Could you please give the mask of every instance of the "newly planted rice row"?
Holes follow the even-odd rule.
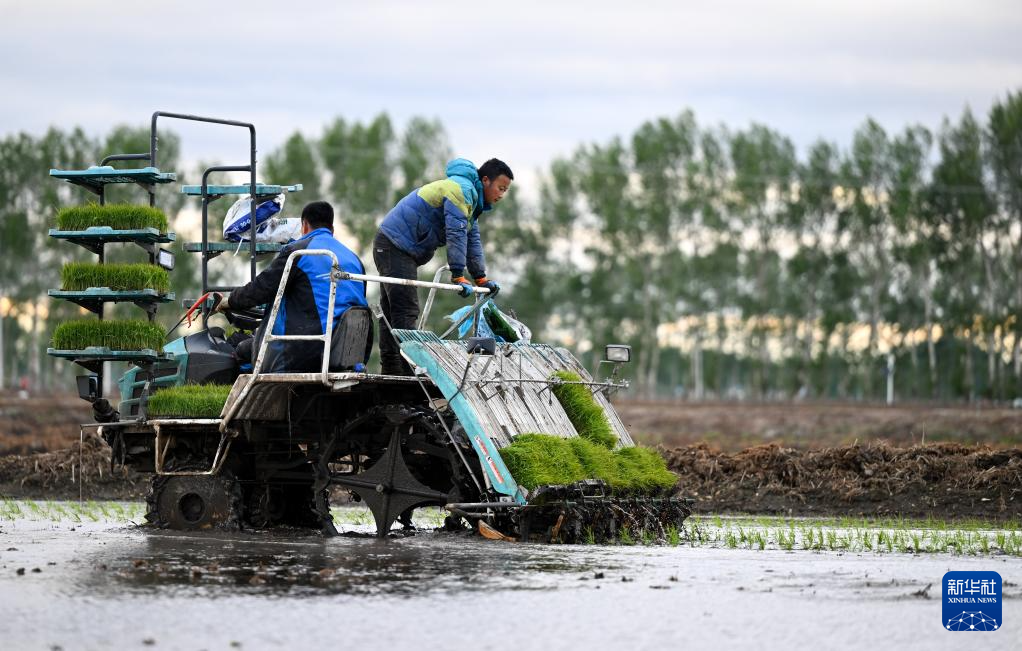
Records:
[[[690,519],[684,526],[684,539],[692,546],[713,546],[734,549],[779,549],[787,551],[902,553],[1004,554],[1022,557],[1022,532],[1016,523],[993,525],[988,523],[986,528],[958,528],[953,524],[928,527],[934,521],[903,521],[892,527],[890,522],[851,521],[844,526],[814,521],[766,518],[727,520],[717,518]]]
[[[865,553],[878,553],[996,555],[1022,556],[1022,530],[1017,522],[992,524],[972,521],[966,529],[940,522],[934,527],[926,527],[935,521],[898,521],[900,526],[888,526],[892,521],[851,520],[846,527],[831,525],[837,520],[819,521],[764,517],[731,519],[692,517],[679,529],[670,526],[662,535],[623,528],[617,544],[632,545],[703,546],[730,549]],[[16,500],[0,498],[0,521],[105,522],[120,524],[140,523],[144,521],[145,505],[137,502]],[[332,508],[335,523],[373,528],[373,516],[367,508]],[[446,513],[439,509],[419,509],[415,518],[419,526],[441,527]]]
[[[141,523],[144,517],[145,509],[143,503],[104,501],[50,501],[5,499],[0,499],[0,521],[26,520],[79,523],[86,522]]]

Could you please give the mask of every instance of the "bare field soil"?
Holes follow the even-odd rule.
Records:
[[[1022,409],[982,408],[964,406],[886,405],[839,403],[786,403],[718,402],[690,403],[619,401],[614,405],[636,441],[670,447],[703,443],[724,451],[738,451],[767,442],[804,449],[816,449],[882,440],[901,446],[935,442],[950,442],[1008,447],[1022,446]]]
[[[0,456],[14,454],[21,455],[59,450],[79,441],[79,424],[92,421],[91,410],[88,404],[75,395],[67,394],[55,396],[30,395],[27,399],[20,398],[16,393],[0,391]]]

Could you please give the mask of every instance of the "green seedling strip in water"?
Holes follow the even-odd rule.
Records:
[[[142,263],[130,264],[101,264],[77,262],[69,262],[62,268],[62,289],[66,291],[83,291],[92,288],[108,288],[114,291],[124,291],[152,289],[163,295],[169,291],[169,273],[164,269],[155,265]]]
[[[54,330],[52,337],[52,347],[61,350],[81,350],[91,347],[101,347],[120,351],[153,350],[161,353],[165,334],[160,325],[139,320],[112,320],[108,321],[88,320],[75,320],[59,324]]]
[[[148,400],[148,418],[174,417],[185,418],[218,418],[223,408],[231,389],[231,385],[188,385],[165,388],[151,395]]]
[[[106,226],[116,230],[134,230],[154,227],[164,234],[168,229],[168,220],[163,211],[153,207],[129,204],[116,204],[104,205],[89,204],[62,208],[57,215],[57,228],[62,231],[83,231],[89,228]]]

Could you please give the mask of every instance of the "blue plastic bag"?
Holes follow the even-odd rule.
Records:
[[[477,336],[494,338],[498,343],[512,343],[516,342],[529,343],[531,339],[531,330],[523,323],[513,318],[502,311],[492,301],[482,309],[484,318],[480,320]],[[470,335],[476,316],[472,315],[461,324],[458,329],[459,339]],[[474,305],[467,305],[444,317],[453,323],[457,322],[473,309]],[[505,336],[494,331],[495,324]]]

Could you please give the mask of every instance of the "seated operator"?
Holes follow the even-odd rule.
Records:
[[[308,249],[325,249],[333,252],[342,270],[351,273],[365,274],[364,266],[358,256],[333,236],[334,211],[326,201],[315,201],[304,206],[301,217],[302,236],[283,247],[272,263],[249,283],[236,288],[221,300],[215,311],[240,310],[266,304],[266,315],[255,336],[238,346],[239,360],[254,362],[288,258],[293,251]],[[292,267],[272,332],[276,335],[315,335],[325,333],[332,263],[328,257],[311,255],[297,258]],[[318,341],[276,341],[269,344],[261,372],[312,372],[320,370],[324,345]],[[365,281],[337,281],[334,308],[334,331],[344,311],[353,306],[367,306]]]

